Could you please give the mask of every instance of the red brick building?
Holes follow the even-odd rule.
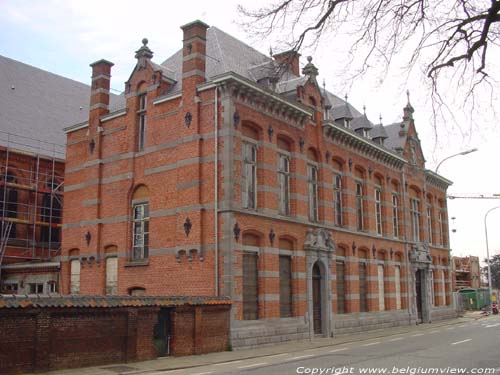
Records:
[[[65,132],[61,129],[70,122],[83,121],[88,115],[88,98],[90,86],[45,71],[6,57],[0,56],[0,275],[0,294],[27,294],[52,293],[58,290],[60,263],[61,231],[64,182]]]
[[[68,136],[61,278],[63,293],[100,294],[192,295],[230,296],[232,301],[231,326],[232,346],[237,347],[351,331],[434,320],[453,316],[446,194],[450,181],[426,169],[409,99],[403,110],[401,122],[387,126],[371,124],[366,115],[317,85],[318,70],[309,57],[299,73],[299,54],[283,53],[269,58],[218,29],[197,21],[184,26],[183,48],[161,64],[154,63],[147,39],[136,53],[137,64],[125,86],[125,103],[121,109],[108,107],[112,63],[103,59],[92,64],[92,88],[88,121],[66,128]]]

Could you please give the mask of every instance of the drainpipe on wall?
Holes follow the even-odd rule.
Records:
[[[215,296],[219,296],[218,284],[219,280],[218,274],[219,270],[218,257],[219,253],[218,242],[218,87],[216,84],[214,91],[214,234],[215,238],[214,243],[214,251],[215,255],[214,263],[215,273],[214,277],[215,281],[215,286],[214,288]]]

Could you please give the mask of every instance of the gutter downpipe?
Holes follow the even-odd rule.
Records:
[[[215,255],[214,263],[215,273],[214,277],[215,283],[214,290],[216,298],[219,295],[219,287],[218,289],[219,277],[218,273],[219,271],[219,263],[218,255],[219,257],[218,236],[218,85],[215,85],[214,92],[214,238],[214,251]]]

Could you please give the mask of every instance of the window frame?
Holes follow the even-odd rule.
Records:
[[[361,181],[356,181],[356,228],[359,232],[364,230],[364,205],[363,200],[364,202],[363,182]]]
[[[242,144],[243,159],[242,160],[242,207],[247,209],[256,210],[257,208],[257,168],[258,152],[257,143],[245,140]],[[248,148],[250,148],[250,159],[247,158],[248,152]],[[250,173],[248,174],[249,169]]]
[[[131,256],[132,260],[136,261],[147,260],[149,257],[149,223],[150,219],[149,202],[148,200],[139,201],[133,202],[132,207],[132,252]],[[136,209],[140,207],[142,208],[142,216],[136,218]],[[142,244],[136,241],[138,235],[142,237]],[[137,225],[141,225],[141,228],[137,229]],[[141,233],[135,233],[138,229]]]
[[[428,204],[426,208],[427,212],[427,224],[428,236],[428,240],[429,244],[433,244],[433,218],[432,213],[433,209],[432,205]]]
[[[318,166],[308,162],[307,167],[307,172],[308,194],[308,217],[311,222],[319,222],[319,198],[318,193],[319,175],[319,171]]]
[[[139,152],[144,151],[146,138],[146,131],[147,121],[146,117],[147,111],[147,92],[138,95],[139,108],[137,112],[138,116],[138,128],[137,151]]]
[[[343,224],[343,210],[342,187],[343,186],[342,179],[342,175],[339,173],[335,173],[333,179],[333,187],[334,209],[334,225],[341,227]]]
[[[283,152],[278,153],[278,176],[279,198],[279,214],[286,216],[290,216],[290,155]],[[286,161],[283,165],[282,161]]]
[[[411,236],[411,240],[414,242],[420,242],[420,201],[418,198],[410,198],[410,209],[411,227],[412,231]]]
[[[376,187],[374,191],[375,199],[375,217],[376,233],[381,236],[383,235],[382,216],[382,192],[381,187]]]
[[[391,198],[392,205],[393,223],[393,234],[395,238],[399,238],[399,196],[397,193],[393,192]]]

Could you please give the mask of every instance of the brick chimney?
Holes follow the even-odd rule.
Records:
[[[182,73],[182,80],[183,92],[195,90],[196,86],[197,85],[205,81],[206,63],[206,37],[208,25],[199,20],[197,20],[180,27],[183,31],[183,50]]]
[[[278,54],[273,55],[274,59],[280,63],[289,65],[290,68],[293,74],[297,76],[300,76],[299,67],[299,61],[301,54],[295,51],[291,50],[290,51],[286,51]]]
[[[92,70],[92,78],[90,102],[90,112],[99,109],[100,116],[109,112],[110,88],[111,68],[114,64],[106,60],[102,59],[91,64]]]

